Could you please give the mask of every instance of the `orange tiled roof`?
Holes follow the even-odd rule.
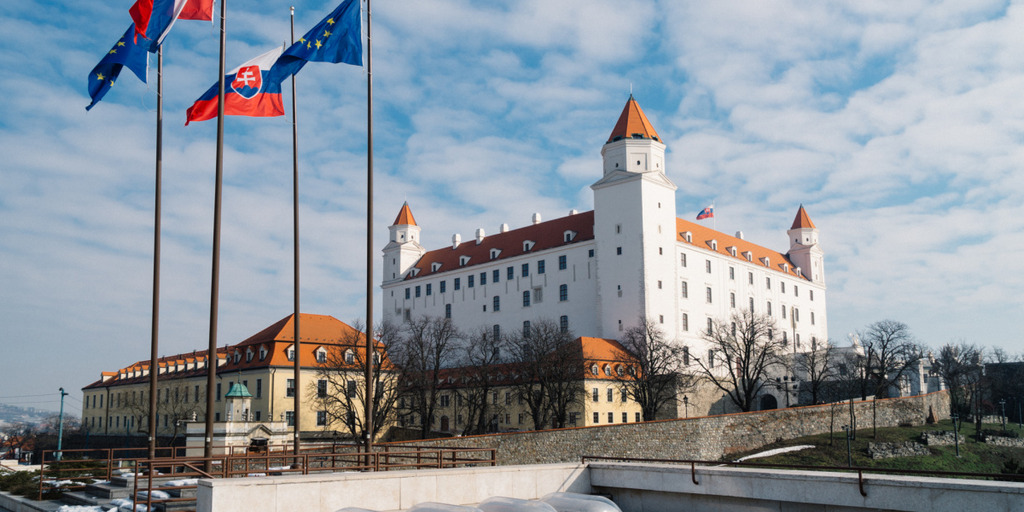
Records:
[[[622,112],[606,143],[614,142],[621,139],[630,138],[652,139],[660,142],[660,138],[644,113],[636,101],[631,95]]]
[[[815,226],[809,217],[807,213],[802,204],[801,204],[798,211],[793,223],[790,229],[809,228],[813,229]]]
[[[763,265],[764,258],[768,258],[769,264],[768,268],[801,279],[805,279],[802,275],[795,273],[795,266],[786,255],[738,238],[728,235],[689,221],[677,218],[677,241],[687,243],[683,233],[692,232],[692,240],[689,245],[712,251],[725,256],[733,257],[729,250],[730,246],[736,248],[735,258],[746,261],[745,253],[750,251],[751,255],[750,263]],[[717,250],[713,248],[711,243],[713,240],[717,241]],[[784,269],[783,264],[788,264],[788,271]]]
[[[400,211],[393,224],[394,225],[417,225],[415,220],[412,214],[407,202],[405,202],[400,210]]]
[[[414,266],[418,271],[414,278],[411,272],[405,279],[420,278],[475,265],[538,252],[553,248],[593,239],[593,211],[588,211],[488,236],[478,245],[474,238],[462,243],[455,249],[448,247],[427,252]],[[577,233],[571,242],[566,242],[563,235],[567,230]],[[536,242],[531,251],[524,251],[523,242],[527,240]],[[491,248],[501,250],[499,255],[494,261],[490,257]],[[460,266],[460,259],[463,255],[470,258],[466,265]],[[433,263],[441,263],[439,270],[432,271]]]
[[[226,364],[218,365],[218,372],[227,372],[267,366],[293,366],[294,362],[287,359],[287,348],[294,344],[293,315],[289,315],[240,343],[217,349],[218,360],[226,360]],[[300,335],[302,343],[299,357],[301,367],[317,366],[315,351],[322,346],[340,346],[350,345],[358,353],[364,352],[363,334],[346,324],[328,315],[301,314]],[[94,382],[83,389],[148,382],[148,375],[129,376],[135,370],[149,370],[150,360],[142,360],[124,368],[119,372],[103,372],[104,377],[109,374],[114,378]],[[157,362],[160,367],[173,366],[177,362],[206,361],[206,350],[161,357]],[[207,374],[207,368],[194,368],[189,370],[171,371],[160,375],[159,379],[175,379]],[[258,356],[247,362],[245,355],[250,348],[257,353],[262,345],[267,351],[268,356],[262,362]],[[237,349],[243,356],[235,363],[233,356]],[[118,377],[122,372],[128,375],[124,378]],[[378,342],[379,350],[383,351],[383,345]]]

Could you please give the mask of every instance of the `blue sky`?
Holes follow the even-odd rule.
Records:
[[[429,249],[448,244],[452,234],[526,225],[534,211],[549,219],[593,207],[590,186],[601,175],[600,150],[631,90],[668,146],[668,176],[678,185],[677,210],[686,219],[714,200],[718,229],[782,251],[788,249],[785,232],[802,202],[819,228],[827,265],[829,336],[847,344],[847,334],[886,317],[906,322],[922,341],[933,346],[960,339],[1021,353],[1024,234],[1024,51],[1024,8],[1019,1],[689,2],[691,1],[375,1],[373,14],[376,215],[375,252],[385,245],[389,223],[408,199]],[[0,17],[0,222],[0,401],[56,409],[58,386],[74,391],[69,405],[76,411],[81,388],[107,372],[149,356],[156,62],[151,58],[149,87],[125,72],[105,99],[87,114],[86,75],[127,27],[130,1],[72,2],[29,0],[6,6]],[[298,76],[303,310],[351,321],[364,316],[366,70],[346,65],[310,64]],[[185,109],[216,80],[218,37],[211,22],[181,21],[165,41],[165,86],[161,354],[206,348],[209,310],[215,135],[215,120],[183,127]],[[292,306],[290,105],[286,118],[227,118],[219,341],[234,344],[290,313]],[[288,39],[288,6],[296,5],[296,31],[301,34],[335,6],[334,0],[229,2],[227,67],[232,68]]]

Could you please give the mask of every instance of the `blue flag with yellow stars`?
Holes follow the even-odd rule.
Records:
[[[353,64],[362,67],[361,22],[359,0],[344,0],[339,6],[301,38],[285,50],[274,66],[273,78],[277,80],[281,80],[298,72],[309,61]]]
[[[136,44],[134,36],[135,32],[135,27],[133,22],[125,33],[90,73],[88,80],[88,90],[92,101],[85,109],[90,110],[95,104],[101,100],[113,84],[123,67],[127,65],[142,82],[146,84],[147,61],[147,51],[143,45]]]

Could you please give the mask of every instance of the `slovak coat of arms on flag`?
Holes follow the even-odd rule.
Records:
[[[231,83],[231,89],[241,96],[246,99],[250,99],[256,96],[260,91],[262,87],[262,75],[260,66],[257,64],[240,67]]]

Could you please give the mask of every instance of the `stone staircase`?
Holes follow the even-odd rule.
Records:
[[[89,484],[84,490],[65,493],[62,498],[63,502],[72,505],[99,506],[107,509],[115,506],[113,502],[118,499],[131,501],[133,492],[135,488],[135,478],[131,475],[113,476],[110,481],[105,483]],[[195,510],[196,490],[194,486],[170,485],[170,483],[182,480],[167,476],[163,476],[153,479],[153,490],[165,492],[173,499],[182,498],[190,498],[186,501],[153,504],[154,510],[173,512],[183,512]],[[148,483],[146,479],[141,479],[139,484],[143,489]],[[125,511],[131,508],[129,504]]]

